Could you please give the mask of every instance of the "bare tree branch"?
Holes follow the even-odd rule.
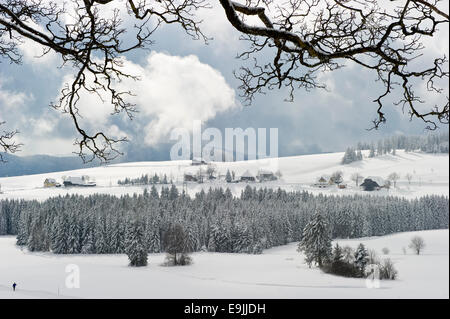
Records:
[[[107,162],[122,154],[115,144],[126,141],[126,137],[113,138],[101,131],[90,132],[81,126],[79,109],[80,97],[83,93],[95,93],[100,97],[106,94],[114,108],[112,114],[124,113],[131,119],[136,110],[126,97],[133,93],[117,89],[117,84],[125,78],[138,80],[137,76],[128,73],[123,67],[122,55],[138,48],[144,48],[152,43],[150,37],[162,23],[178,24],[191,38],[207,40],[198,26],[199,22],[192,15],[197,9],[208,7],[204,0],[182,0],[178,1],[166,0],[151,1],[141,0],[115,1],[122,6],[127,5],[122,9],[138,21],[132,31],[122,26],[119,7],[113,10],[112,17],[103,12],[105,6],[114,0],[78,0],[70,2],[74,7],[70,12],[72,22],[68,23],[64,19],[64,15],[69,13],[65,6],[55,2],[40,0],[0,0],[0,57],[5,58],[13,63],[20,63],[21,57],[18,46],[23,39],[31,40],[43,46],[43,56],[51,51],[56,52],[62,59],[64,65],[72,67],[75,75],[73,81],[64,85],[59,100],[51,104],[52,107],[70,116],[80,137],[75,142],[78,147],[78,155],[86,162],[96,159]],[[123,45],[126,33],[132,34],[126,38],[127,46]],[[132,36],[135,42],[129,44]]]
[[[386,121],[385,104],[392,100],[413,118],[423,119],[429,129],[435,129],[439,123],[449,124],[448,61],[445,56],[430,56],[425,50],[424,39],[438,35],[441,27],[448,28],[449,16],[441,7],[441,0],[397,0],[393,1],[357,0],[247,0],[240,2],[229,0],[219,0],[228,21],[241,35],[241,39],[249,43],[248,49],[238,55],[243,61],[242,68],[234,74],[240,81],[241,96],[250,104],[257,95],[274,89],[287,88],[289,101],[294,100],[294,91],[299,88],[307,90],[326,87],[319,75],[353,64],[364,70],[369,70],[384,87],[373,100],[377,107],[377,116],[373,121],[373,129]],[[82,94],[96,94],[101,98],[106,97],[113,106],[112,114],[122,113],[132,119],[136,111],[135,106],[128,101],[133,92],[119,90],[118,85],[124,78],[138,80],[137,76],[124,71],[122,57],[129,52],[152,45],[151,36],[163,24],[176,24],[194,39],[208,40],[195,16],[197,10],[211,6],[204,0],[75,0],[66,5],[50,0],[0,0],[0,58],[13,63],[21,63],[21,52],[18,46],[25,40],[40,44],[43,48],[43,55],[53,52],[61,57],[63,65],[73,68],[73,80],[65,84],[58,100],[50,105],[71,117],[79,137],[75,142],[78,147],[78,154],[86,161],[97,159],[109,161],[122,154],[116,144],[126,141],[126,137],[113,138],[100,130],[90,131],[81,125],[79,109]],[[447,97],[441,105],[427,105],[428,95]],[[136,21],[132,28],[123,26],[122,12]],[[426,87],[427,100],[421,87]],[[7,151],[7,144],[0,144]],[[108,11],[114,3],[113,12]],[[69,23],[65,17],[70,14]]]
[[[324,84],[317,80],[320,73],[336,70],[352,62],[365,69],[373,71],[379,81],[385,86],[385,90],[373,101],[378,104],[377,117],[373,122],[373,129],[386,121],[383,105],[383,100],[397,88],[402,90],[402,96],[394,104],[401,105],[411,118],[421,118],[429,129],[435,129],[438,123],[448,124],[449,118],[448,96],[443,105],[430,107],[428,111],[421,111],[418,106],[424,103],[423,99],[414,92],[424,81],[430,94],[448,94],[448,61],[446,57],[437,57],[427,66],[414,64],[414,60],[422,55],[424,48],[422,37],[433,37],[438,31],[438,26],[445,24],[448,28],[449,16],[438,8],[439,0],[429,1],[418,0],[402,1],[395,1],[395,6],[390,10],[379,6],[380,1],[370,0],[290,0],[276,6],[271,0],[248,0],[243,4],[229,0],[219,0],[230,23],[245,36],[240,37],[250,43],[250,48],[238,56],[244,60],[253,57],[252,66],[242,68],[236,76],[242,83],[240,87],[244,99],[250,104],[256,94],[284,86],[289,89],[289,100],[293,101],[295,88],[325,88]],[[258,17],[260,24],[247,24],[245,18],[250,16]],[[267,52],[273,52],[273,61],[267,61]],[[268,11],[272,12],[269,18]]]
[[[4,158],[4,154],[2,153],[14,153],[20,150],[20,148],[22,145],[21,143],[17,143],[13,140],[15,135],[19,133],[17,130],[13,130],[15,131],[3,131],[0,135],[0,146],[3,150],[3,152],[0,152],[0,162],[7,162]],[[4,125],[6,123],[4,122],[0,122],[0,126]]]

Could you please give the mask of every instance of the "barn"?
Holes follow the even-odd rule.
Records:
[[[59,187],[62,185],[55,180],[56,179],[50,178],[46,178],[44,182],[44,186],[45,188],[52,187]]]
[[[255,178],[248,170],[246,171],[241,175],[240,180],[240,181],[245,182],[254,182],[255,180]]]
[[[377,182],[369,178],[366,178],[362,184],[360,185],[363,189],[365,191],[370,191],[379,190],[381,187]]]
[[[192,166],[205,165],[208,163],[203,159],[201,158],[193,158],[191,164]]]
[[[257,177],[260,182],[269,181],[277,180],[277,178],[274,174],[274,173],[270,171],[260,170]]]
[[[197,182],[198,180],[198,178],[194,175],[189,173],[185,173],[184,176],[184,181],[187,182]]]
[[[69,187],[73,186],[80,187],[92,187],[96,186],[96,183],[94,182],[89,181],[89,176],[75,177],[70,176],[65,178],[64,179],[63,183],[65,187]]]

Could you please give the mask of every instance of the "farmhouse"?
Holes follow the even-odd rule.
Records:
[[[207,162],[201,158],[193,158],[191,164],[192,166],[205,165],[207,164]]]
[[[369,178],[366,178],[362,184],[360,185],[363,189],[365,191],[370,191],[379,190],[381,187],[377,182]]]
[[[329,184],[327,180],[327,178],[326,180],[323,176],[313,185],[320,188],[326,188]]]
[[[45,188],[52,187],[61,187],[61,184],[56,181],[55,179],[51,178],[46,178],[44,182],[44,186]]]
[[[198,180],[198,178],[194,175],[190,173],[185,173],[184,176],[184,181],[187,182],[197,182]]]
[[[277,180],[277,178],[274,174],[274,173],[270,171],[266,171],[262,170],[258,172],[258,176],[257,177],[260,182],[269,181]]]
[[[255,180],[255,178],[248,170],[246,171],[241,175],[240,180],[240,181],[245,182],[254,182]]]
[[[73,186],[78,187],[92,187],[96,186],[96,183],[94,182],[89,181],[90,177],[85,175],[81,177],[76,177],[68,176],[70,177],[65,177],[63,183],[65,187],[69,187]]]

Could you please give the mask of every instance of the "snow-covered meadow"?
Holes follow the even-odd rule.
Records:
[[[339,244],[355,247],[362,241],[368,249],[375,249],[381,258],[388,257],[392,259],[399,273],[398,279],[394,281],[381,281],[381,288],[367,288],[365,279],[352,279],[325,274],[316,268],[310,269],[304,262],[303,255],[296,251],[296,243],[265,250],[262,255],[256,255],[200,252],[193,254],[194,263],[188,266],[174,267],[163,267],[164,254],[149,254],[149,266],[140,268],[127,267],[127,255],[54,255],[50,253],[32,253],[20,250],[15,244],[15,240],[13,236],[0,237],[0,298],[449,298],[449,230],[426,231],[401,233],[380,237],[345,240],[338,240]],[[66,266],[71,264],[78,265],[80,273],[80,288],[65,288],[65,279],[71,274],[65,272]],[[410,249],[404,254],[403,247],[407,248],[411,237],[417,234],[424,238],[426,247],[422,255],[414,255]],[[13,293],[11,285],[14,281],[18,283],[17,291]],[[387,246],[390,251],[389,255],[383,255],[381,250]]]
[[[393,234],[388,236],[345,240],[337,240],[341,246],[349,245],[355,248],[361,241],[369,249],[375,249],[381,258],[389,256],[400,274],[396,281],[382,281],[380,289],[368,289],[364,279],[351,279],[326,274],[316,268],[311,269],[305,264],[303,255],[297,252],[295,243],[266,250],[260,255],[202,252],[192,253],[194,264],[182,267],[163,267],[165,254],[149,254],[149,266],[140,268],[129,267],[127,255],[57,255],[50,253],[32,253],[15,245],[15,237],[9,236],[0,237],[0,298],[449,298],[449,243],[448,230],[425,231]],[[288,190],[305,190],[314,193],[337,194],[366,194],[349,177],[354,173],[360,173],[363,177],[374,176],[385,177],[394,172],[401,175],[396,188],[373,192],[369,194],[401,196],[410,199],[429,194],[449,195],[449,156],[445,154],[408,153],[398,150],[396,155],[385,155],[373,158],[365,156],[363,160],[346,165],[340,165],[343,153],[335,153],[289,157],[260,161],[216,163],[217,171],[222,175],[229,169],[239,175],[248,170],[254,174],[260,169],[281,170],[282,180],[260,183],[228,183],[218,180],[201,184],[187,183],[187,191],[191,194],[210,187],[229,187],[236,196],[247,186],[281,188]],[[0,178],[1,190],[0,199],[15,199],[19,198],[44,200],[53,196],[78,193],[85,195],[100,193],[115,195],[141,193],[149,186],[120,186],[117,181],[127,178],[137,178],[144,174],[164,174],[182,189],[184,172],[196,172],[200,167],[190,165],[190,161],[148,162],[128,163],[71,171],[35,175]],[[77,176],[88,175],[96,181],[97,186],[88,188],[43,188],[44,178],[54,178],[61,182],[63,176]],[[321,175],[329,175],[341,169],[348,189],[338,189],[335,185],[321,190],[313,185]],[[68,289],[65,284],[67,276],[66,267],[73,264],[80,269],[80,288]],[[407,247],[412,236],[417,233],[424,237],[427,246],[422,256],[415,255]],[[17,292],[12,292],[12,282],[18,282]],[[389,255],[384,256],[381,250],[386,247],[390,249]],[[406,174],[413,175],[410,183],[406,178]]]
[[[399,196],[410,198],[414,198],[429,194],[449,195],[449,154],[432,154],[406,152],[398,150],[396,155],[386,155],[368,158],[366,153],[364,160],[341,166],[341,159],[345,153],[333,153],[287,157],[265,160],[234,162],[219,162],[215,164],[218,173],[224,175],[228,169],[235,172],[238,177],[247,170],[254,175],[260,168],[273,171],[280,170],[282,178],[277,181],[249,184],[256,187],[282,188],[288,191],[305,190],[313,193],[342,194],[367,193],[359,189],[351,179],[352,173],[358,173],[365,177],[374,176],[385,178],[391,173],[396,172],[400,177],[396,187],[389,190],[382,190],[370,194]],[[119,186],[116,181],[128,178],[136,178],[146,174],[165,174],[181,189],[183,185],[183,177],[185,172],[195,172],[199,170],[199,166],[191,166],[189,161],[168,161],[166,162],[145,162],[127,163],[70,171],[12,177],[0,178],[1,191],[0,199],[7,199],[18,198],[43,200],[53,196],[76,193],[88,195],[94,193],[102,193],[119,195],[123,194],[142,193],[145,186]],[[62,176],[81,176],[87,175],[96,180],[97,187],[91,188],[43,188],[43,183],[46,178],[53,178],[62,183]],[[248,183],[241,183],[231,184],[224,181],[215,180],[200,184],[191,182],[187,184],[187,192],[192,195],[201,190],[211,187],[229,187],[235,195],[239,195]],[[312,185],[323,175],[330,175],[337,170],[341,170],[348,188],[343,190],[335,186],[323,189],[316,188]],[[411,174],[412,178],[410,182],[406,179],[406,174]]]

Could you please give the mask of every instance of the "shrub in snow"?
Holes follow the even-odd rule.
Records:
[[[354,264],[346,262],[343,260],[339,261],[333,261],[325,264],[321,269],[326,273],[332,274],[345,277],[357,278],[360,277],[360,272],[359,270]]]
[[[375,250],[373,249],[369,249],[368,252],[368,264],[378,264],[379,262],[377,254]]]
[[[422,250],[423,250],[425,246],[425,242],[423,238],[419,236],[414,236],[411,240],[410,245],[409,243],[409,248],[413,250],[418,256]]]
[[[354,257],[355,251],[352,247],[348,246],[344,246],[342,249],[343,256],[343,260],[348,263],[353,263],[354,261]]]
[[[169,266],[181,266],[188,265],[192,263],[192,259],[189,255],[181,253],[182,254],[167,254],[166,258],[165,263],[164,265]]]
[[[383,249],[382,247],[382,252],[384,255],[388,255],[390,252],[389,248],[385,247]]]
[[[391,280],[395,280],[397,278],[398,272],[395,268],[393,263],[390,258],[386,258],[379,264],[380,278],[381,279]]]
[[[320,268],[326,273],[347,277],[358,277],[360,273],[358,268],[352,263],[344,260],[344,256],[343,250],[337,243],[333,250],[331,259]]]

